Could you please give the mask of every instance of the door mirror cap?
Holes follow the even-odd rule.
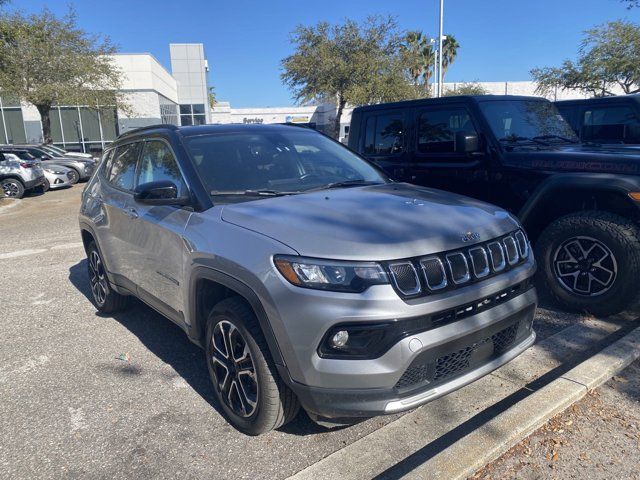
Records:
[[[190,204],[190,199],[187,197],[178,197],[178,189],[174,182],[166,180],[161,180],[142,184],[137,186],[134,192],[134,198],[137,202],[153,205],[169,205],[184,206]]]
[[[469,153],[478,151],[480,148],[480,140],[478,134],[471,132],[467,132],[461,131],[455,133],[455,140],[454,149],[456,153]]]

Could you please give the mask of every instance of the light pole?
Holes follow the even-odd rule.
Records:
[[[444,4],[444,0],[440,0],[439,23],[438,48],[438,59],[437,82],[437,97],[442,97],[442,82],[443,78],[442,74],[443,56],[443,42],[445,37],[443,35],[443,26]]]

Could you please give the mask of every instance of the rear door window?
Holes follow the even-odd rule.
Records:
[[[107,173],[107,179],[111,185],[124,190],[133,190],[136,171],[136,166],[140,148],[140,142],[132,143],[118,146],[111,161],[111,165]]]
[[[418,124],[417,147],[418,152],[427,154],[431,153],[435,154],[450,153],[455,153],[455,139],[456,133],[461,132],[472,134],[478,134],[466,109],[458,107],[452,108],[424,111],[419,115]]]
[[[365,130],[365,138],[364,153],[372,155],[390,155],[402,153],[404,146],[405,132],[406,130],[404,116],[402,113],[391,113],[372,116],[367,119]]]
[[[640,119],[631,107],[625,106],[617,106],[613,107],[587,108],[583,114],[583,140],[608,141],[624,141],[628,143],[637,143],[640,139]]]

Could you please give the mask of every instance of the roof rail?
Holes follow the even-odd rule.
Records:
[[[171,124],[153,124],[155,125],[150,125],[133,129],[121,134],[117,138],[119,139],[124,137],[142,132],[148,130],[163,128],[173,130],[173,131],[178,130],[178,126]]]

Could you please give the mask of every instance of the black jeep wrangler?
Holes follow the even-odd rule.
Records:
[[[535,243],[542,282],[565,308],[603,315],[610,315],[635,306],[640,298],[640,152],[633,149],[614,149],[582,144],[552,103],[540,97],[489,96],[463,97],[418,100],[360,107],[353,111],[350,129],[349,147],[379,165],[397,180],[448,190],[479,198],[504,207],[517,214]]]
[[[640,94],[613,96],[596,98],[558,101],[554,103],[559,111],[583,142],[594,142],[606,145],[610,144],[621,145],[640,145]]]

